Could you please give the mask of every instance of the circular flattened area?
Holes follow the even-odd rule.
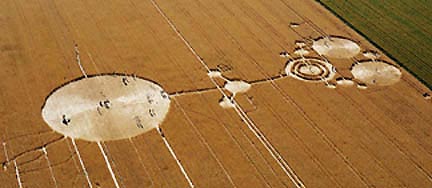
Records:
[[[362,62],[353,66],[351,71],[354,77],[358,80],[367,84],[382,86],[385,86],[394,84],[400,80],[402,74],[399,68],[389,63],[381,61],[365,61],[367,62]]]
[[[285,69],[286,74],[291,76],[297,79],[307,81],[318,82],[332,80],[336,73],[332,72],[333,68],[332,64],[322,60],[313,58],[301,58],[288,62],[288,63]]]
[[[239,80],[237,81],[227,81],[223,88],[227,89],[230,92],[234,94],[239,93],[244,93],[248,91],[251,87],[252,86],[248,83],[244,81]]]
[[[42,110],[42,116],[46,123],[54,130],[68,137],[90,141],[102,141],[123,139],[132,137],[141,134],[159,126],[164,119],[169,110],[170,102],[168,94],[158,85],[150,81],[136,77],[121,75],[103,75],[84,78],[69,83],[55,90],[46,100]]]
[[[313,42],[312,48],[318,53],[325,56],[333,58],[351,58],[357,55],[361,50],[359,45],[353,41],[348,39],[337,37],[323,37]]]

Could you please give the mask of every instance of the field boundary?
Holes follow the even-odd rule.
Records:
[[[406,66],[402,63],[390,53],[378,44],[371,39],[364,33],[358,29],[352,24],[345,19],[339,14],[330,7],[325,4],[320,0],[314,0],[318,3],[325,8],[334,15],[341,20],[352,29],[355,31],[381,51],[388,57],[393,61],[403,68],[408,72],[411,74],[424,85],[429,89],[432,90],[432,84],[427,83],[427,82],[413,71]]]

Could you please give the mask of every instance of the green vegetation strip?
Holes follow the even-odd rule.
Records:
[[[428,87],[432,90],[432,8],[432,1],[426,0],[408,0],[404,1],[376,0],[316,0],[321,4],[362,35],[415,76]]]

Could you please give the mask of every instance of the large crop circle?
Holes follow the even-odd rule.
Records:
[[[332,58],[351,58],[357,55],[361,50],[359,45],[353,41],[351,40],[339,37],[325,37],[317,40],[313,42],[312,48],[319,54]]]
[[[46,123],[54,130],[68,137],[90,141],[98,141],[115,140],[129,138],[141,134],[159,126],[161,124],[169,110],[170,102],[169,96],[160,86],[153,82],[140,78],[124,75],[101,75],[79,79],[68,83],[52,92],[50,96],[48,96],[42,109],[42,116]]]
[[[397,83],[400,79],[402,74],[400,69],[393,65],[389,63],[382,61],[366,61],[354,65],[351,71],[355,79],[367,84],[371,85],[384,86],[391,85]]]

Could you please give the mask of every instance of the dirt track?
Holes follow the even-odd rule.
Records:
[[[23,187],[88,187],[85,170],[93,187],[115,187],[114,182],[97,144],[84,141],[76,141],[85,169],[81,165],[71,140],[52,131],[42,119],[41,108],[47,95],[59,85],[82,76],[74,52],[74,44],[79,46],[83,68],[88,75],[117,72],[142,76],[158,83],[169,93],[216,87],[207,76],[207,71],[151,2],[134,0],[86,1],[47,0],[31,1],[2,0],[0,4],[0,116],[0,141],[7,156],[0,153],[0,162],[6,162],[0,173],[1,187],[18,187],[17,173]],[[428,90],[403,69],[401,81],[387,87],[372,86],[365,90],[350,87],[326,88],[323,83],[308,83],[288,77],[272,81],[255,83],[247,93],[236,96],[236,101],[294,171],[306,187],[432,187],[432,108],[431,101],[423,99],[422,94]],[[157,4],[211,70],[226,66],[233,69],[222,73],[229,78],[249,81],[262,80],[282,74],[287,60],[278,56],[281,51],[294,51],[296,39],[318,38],[325,34],[347,37],[358,42],[363,50],[377,50],[370,44],[315,2],[310,0],[274,1],[255,0],[227,1],[168,1],[156,0]],[[207,92],[175,96],[172,100],[170,111],[161,127],[195,187],[294,187],[294,184],[234,109],[222,109],[218,103],[221,93],[214,89]],[[129,139],[102,143],[120,187],[189,187],[188,183],[156,130]],[[349,77],[353,59],[328,59],[337,68],[340,76]],[[300,23],[299,28],[291,28],[289,22]],[[379,59],[391,62],[386,56]],[[365,59],[359,54],[356,59]],[[42,153],[45,145],[47,154]]]

